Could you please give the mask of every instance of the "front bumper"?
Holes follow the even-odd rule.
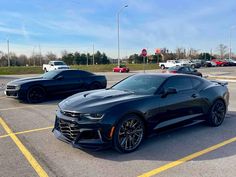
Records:
[[[72,146],[76,148],[85,149],[98,150],[106,148],[111,147],[111,138],[108,137],[109,133],[108,131],[110,126],[99,124],[101,123],[81,123],[75,119],[74,118],[64,117],[58,117],[58,114],[57,114],[53,131],[54,135],[60,140],[72,145]]]
[[[18,98],[16,99],[24,100],[26,98],[27,92],[27,91],[22,89],[18,90],[12,89],[6,89],[4,92],[5,95],[9,97]]]
[[[18,98],[18,94],[19,96],[18,91],[19,90],[5,90],[4,93],[5,95],[11,97]]]

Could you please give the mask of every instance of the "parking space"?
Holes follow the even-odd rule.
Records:
[[[230,105],[226,120],[222,126],[215,128],[208,127],[204,122],[189,124],[183,127],[170,130],[166,132],[159,132],[155,135],[146,139],[138,150],[129,154],[121,154],[111,149],[93,152],[76,149],[69,145],[56,139],[51,132],[55,117],[55,112],[57,105],[61,100],[53,100],[43,103],[34,105],[21,103],[17,100],[9,98],[4,98],[3,90],[0,90],[0,116],[3,120],[15,134],[14,134],[30,154],[25,153],[17,144],[13,137],[8,135],[3,125],[0,125],[0,176],[45,176],[44,172],[49,176],[122,176],[126,177],[133,176],[152,176],[146,172],[152,172],[151,175],[166,176],[234,176],[236,172],[234,165],[236,162],[236,133],[235,129],[236,125],[236,83],[229,83],[230,96]],[[108,73],[107,76],[109,86],[122,79],[130,74]],[[203,151],[206,153],[198,153],[210,147],[215,147],[215,151]],[[27,157],[29,154],[35,160],[33,164]],[[9,78],[2,81],[3,85],[13,78]],[[37,163],[42,169],[37,170]],[[223,142],[222,147],[216,146]],[[232,140],[226,144],[227,140]],[[192,155],[197,152],[197,156]],[[189,156],[193,158],[184,158]],[[156,173],[159,169],[160,173]]]

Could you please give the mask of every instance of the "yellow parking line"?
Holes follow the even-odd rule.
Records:
[[[187,156],[180,159],[167,164],[155,169],[145,173],[137,177],[150,177],[154,175],[156,175],[162,172],[174,167],[182,164],[193,159],[198,157],[215,150],[220,148],[231,143],[236,142],[236,137],[227,140],[215,145],[200,151]]]
[[[7,133],[11,138],[17,146],[21,152],[23,154],[30,164],[34,169],[39,176],[42,177],[48,177],[47,173],[44,170],[40,165],[29,151],[22,143],[18,138],[12,131],[2,118],[0,116],[0,123]]]
[[[50,129],[54,128],[52,127],[54,126],[51,126],[47,127],[41,128],[29,130],[19,132],[13,133],[11,133],[17,135],[22,134],[29,133],[39,131]],[[3,138],[11,136],[9,135],[11,134],[5,134],[7,135],[2,135],[1,134],[0,139]]]

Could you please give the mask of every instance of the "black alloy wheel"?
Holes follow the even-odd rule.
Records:
[[[38,103],[44,101],[45,99],[46,94],[44,89],[41,87],[37,87],[39,86],[30,88],[28,92],[27,93],[27,101],[30,103]]]
[[[210,110],[207,120],[210,126],[216,127],[222,124],[225,118],[226,111],[226,107],[223,101],[221,100],[216,100]]]
[[[138,148],[142,141],[144,137],[144,124],[142,120],[137,116],[132,114],[125,117],[117,126],[115,130],[113,141],[114,146],[116,150],[120,152],[127,153],[132,152]]]

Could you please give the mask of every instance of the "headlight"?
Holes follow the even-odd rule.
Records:
[[[86,113],[84,114],[79,115],[82,117],[80,118],[85,118],[93,120],[99,120],[103,118],[104,114],[95,113],[89,114]]]
[[[19,85],[15,87],[16,90],[20,90],[21,86]]]

